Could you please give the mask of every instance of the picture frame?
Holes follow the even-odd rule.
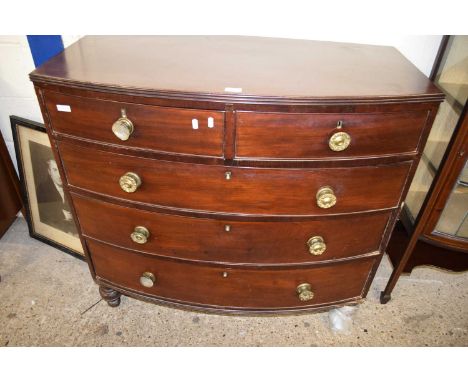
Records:
[[[85,259],[84,252],[72,214],[69,202],[65,193],[46,129],[43,124],[16,116],[10,116],[10,120],[17,160],[23,203],[30,236],[84,261]]]

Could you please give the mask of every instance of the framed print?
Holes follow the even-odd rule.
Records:
[[[75,256],[84,259],[84,253],[68,200],[63,188],[59,172],[45,127],[41,124],[14,116],[10,116],[11,125],[14,141],[24,204],[26,213],[26,217],[31,237],[38,239]]]

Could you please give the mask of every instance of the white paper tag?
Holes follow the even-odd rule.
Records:
[[[208,128],[213,128],[214,126],[214,118],[212,117],[208,117]]]
[[[192,119],[192,128],[194,129],[198,129],[198,120],[196,119]]]
[[[61,105],[57,104],[56,106],[58,111],[63,112],[71,112],[71,107],[68,105]]]
[[[242,88],[226,87],[224,90],[225,92],[240,93],[242,92]]]

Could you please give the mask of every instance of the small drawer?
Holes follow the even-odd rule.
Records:
[[[330,114],[276,113],[236,112],[236,157],[241,158],[314,159],[337,158],[370,157],[396,155],[403,153],[416,153],[420,137],[426,122],[428,111],[413,111],[396,113]]]
[[[390,213],[384,212],[355,216],[356,215],[292,222],[265,222],[261,221],[251,222],[188,217],[151,212],[122,206],[72,194],[73,201],[81,226],[82,232],[86,236],[123,247],[148,253],[190,260],[227,263],[264,264],[310,263],[320,261],[328,261],[365,254],[378,251]]]
[[[340,168],[284,169],[227,167],[216,165],[205,165],[155,160],[119,154],[78,145],[63,141],[58,144],[69,185],[117,198],[148,204],[191,210],[226,213],[272,215],[323,215],[356,212],[396,207],[410,167],[411,162],[403,162],[390,165]]]
[[[53,92],[45,92],[45,102],[50,118],[52,127],[54,131],[109,144],[134,148],[163,152],[218,157],[223,157],[224,112],[216,111],[162,107],[130,103],[125,103],[66,95]],[[113,129],[114,125],[122,116],[122,109],[133,127],[129,128],[128,122],[120,122],[115,126],[116,134]],[[130,134],[128,129],[133,130]]]
[[[165,300],[186,304],[207,306],[216,308],[256,310],[298,309],[341,302],[362,297],[364,287],[376,258],[365,258],[348,262],[316,267],[289,268],[285,267],[243,268],[214,265],[210,266],[193,263],[158,259],[150,256],[127,251],[91,240],[86,240],[97,277],[106,280],[119,286]]]

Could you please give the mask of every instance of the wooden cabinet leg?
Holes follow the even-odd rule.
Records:
[[[385,294],[385,292],[381,292],[380,297],[380,302],[381,304],[385,304],[390,301],[391,297],[391,293]]]
[[[122,294],[113,289],[107,287],[101,286],[99,286],[99,291],[102,298],[107,302],[109,306],[114,307],[116,307],[120,305],[121,295]]]

